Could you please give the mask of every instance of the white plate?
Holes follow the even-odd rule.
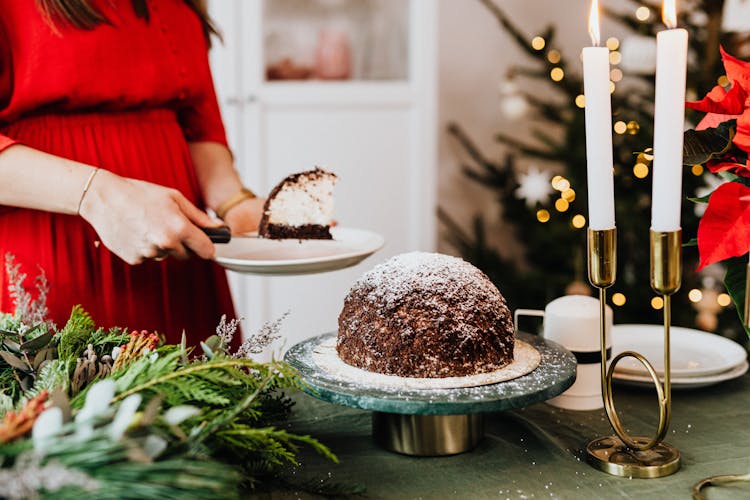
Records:
[[[746,352],[743,347],[731,340],[719,335],[682,327],[670,327],[671,373],[673,378],[700,377],[723,373],[740,365],[746,360]],[[659,375],[663,375],[664,368],[663,341],[664,334],[663,325],[620,324],[613,327],[613,357],[621,352],[628,350],[639,352],[647,358]],[[650,378],[642,364],[629,356],[618,363],[615,372]]]
[[[227,269],[242,273],[262,275],[294,275],[318,273],[346,268],[357,264],[384,246],[384,238],[379,234],[365,230],[341,227],[330,228],[334,240],[304,240],[292,239],[276,240],[259,238],[255,236],[235,237],[227,244],[216,245],[215,261]]]
[[[749,365],[746,360],[739,365],[725,372],[706,376],[696,377],[673,377],[671,380],[671,387],[676,390],[683,389],[694,389],[708,386],[743,376],[748,370]],[[650,376],[643,376],[614,372],[613,379],[619,383],[641,387],[654,387],[653,382]],[[663,376],[659,378],[663,383]]]

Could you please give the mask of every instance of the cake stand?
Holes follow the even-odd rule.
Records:
[[[576,361],[574,356],[558,344],[533,335],[518,332],[517,337],[535,347],[541,355],[541,362],[535,370],[524,376],[504,382],[474,387],[447,389],[406,389],[367,385],[335,375],[318,365],[314,358],[314,350],[323,343],[337,335],[333,332],[305,340],[290,348],[283,359],[297,370],[304,383],[303,390],[313,397],[336,404],[372,411],[373,437],[378,444],[389,451],[416,456],[430,456],[451,455],[469,451],[480,442],[484,434],[483,414],[519,408],[547,400],[562,393],[574,383],[576,375]]]

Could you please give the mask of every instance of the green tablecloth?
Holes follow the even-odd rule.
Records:
[[[305,394],[295,394],[296,405],[289,426],[294,432],[311,434],[329,446],[339,456],[340,464],[334,464],[308,450],[301,452],[302,466],[295,472],[296,480],[320,480],[363,485],[369,498],[573,498],[577,499],[630,498],[658,499],[689,498],[692,485],[706,476],[747,472],[750,468],[750,375],[706,388],[673,392],[672,418],[667,441],[678,448],[682,455],[682,468],[674,475],[656,479],[631,479],[614,477],[598,471],[586,463],[583,450],[588,439],[612,433],[603,411],[578,412],[558,409],[542,403],[524,409],[488,415],[486,419],[486,436],[480,445],[471,452],[449,457],[419,458],[398,455],[382,450],[373,443],[370,432],[371,413],[321,402]],[[655,390],[616,386],[615,398],[618,413],[631,434],[653,435],[658,418]],[[750,498],[750,485],[708,489],[706,499]],[[272,497],[295,497],[292,491],[272,495]]]

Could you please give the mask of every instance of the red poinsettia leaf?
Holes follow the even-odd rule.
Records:
[[[733,257],[745,255],[750,248],[750,188],[736,182],[728,182],[720,186],[711,194],[706,211],[699,224],[698,233],[698,243],[700,259],[698,270],[708,265]]]
[[[720,50],[727,77],[732,82],[733,86],[738,85],[742,87],[746,92],[750,92],[750,63],[740,60],[726,52],[722,46]]]
[[[708,128],[717,128],[721,123],[738,118],[738,115],[731,115],[716,113],[707,113],[695,128],[698,130],[704,130]]]
[[[739,84],[733,83],[732,87],[727,91],[722,87],[717,85],[700,101],[692,101],[686,102],[686,106],[692,109],[705,112],[729,115],[738,115],[742,113],[744,109],[744,103],[748,93]]]
[[[711,160],[706,163],[706,166],[710,172],[715,173],[719,173],[725,171],[734,170],[738,171],[743,170],[749,168],[745,165],[731,161],[721,160]]]
[[[750,153],[750,107],[748,107],[737,119],[736,133],[733,139],[733,143],[739,148],[746,152]]]

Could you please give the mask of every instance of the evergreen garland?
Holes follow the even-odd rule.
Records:
[[[293,403],[282,391],[299,389],[301,382],[293,368],[279,360],[261,364],[228,351],[238,322],[221,320],[216,334],[206,339],[201,356],[183,344],[165,346],[155,333],[98,328],[81,306],[75,306],[66,325],[59,331],[47,321],[29,327],[21,309],[12,314],[0,314],[0,420],[0,497],[101,498],[236,498],[261,483],[275,482],[285,466],[296,466],[298,446],[308,446],[335,462],[337,458],[316,439],[277,428],[276,424],[288,416]],[[24,276],[10,258],[6,260],[6,272],[11,268],[17,280],[10,285],[26,310],[47,310],[35,301],[45,299],[46,293],[33,298],[23,287]],[[243,343],[241,352],[257,352],[275,338],[278,323],[263,329],[260,340],[254,337]]]

